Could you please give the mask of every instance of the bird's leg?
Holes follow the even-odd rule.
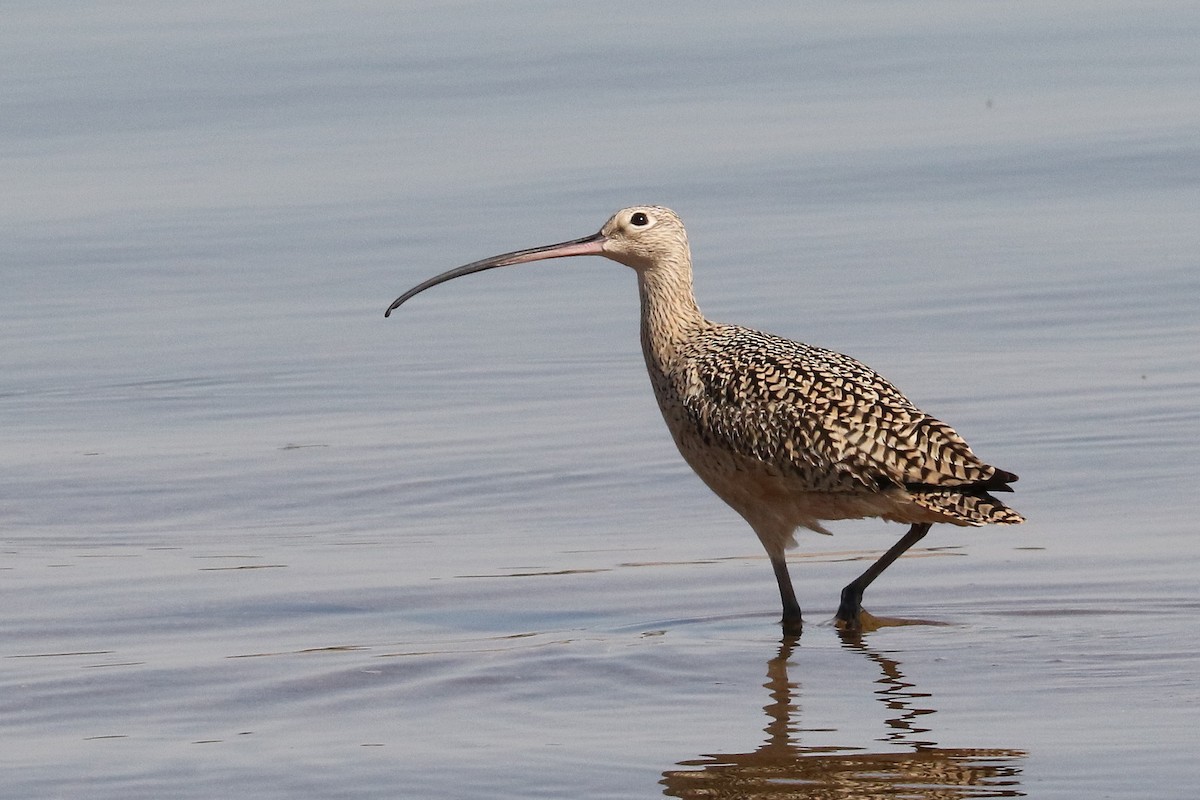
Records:
[[[802,614],[791,581],[784,556],[780,554],[770,554],[770,559],[778,584],[781,597],[783,612],[781,623],[785,633],[792,634],[799,634],[802,628]]]
[[[917,542],[924,537],[931,527],[931,523],[918,523],[912,525],[907,533],[881,557],[857,578],[851,582],[842,590],[840,604],[836,616],[839,626],[856,631],[860,626],[861,602],[864,591],[877,577],[901,555]]]

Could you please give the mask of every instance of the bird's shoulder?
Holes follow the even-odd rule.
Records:
[[[836,413],[838,409],[848,411],[883,402],[897,411],[920,412],[896,387],[865,364],[845,354],[740,326],[714,324],[682,353],[685,368],[702,387],[709,400],[720,399],[732,406],[753,407],[766,403],[775,408],[789,406],[801,410]]]

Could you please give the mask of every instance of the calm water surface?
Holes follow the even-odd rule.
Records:
[[[765,3],[742,11],[672,3],[588,10],[548,3],[151,4],[8,4],[0,30],[0,218],[0,601],[0,796],[77,798],[1189,797],[1200,777],[1200,597],[1192,490],[1200,446],[1200,101],[1200,9],[1181,3]],[[937,530],[867,593],[867,608],[900,624],[844,641],[830,623],[840,587],[902,532],[883,523],[837,523],[833,539],[806,535],[791,561],[809,625],[800,640],[781,640],[771,571],[749,529],[686,470],[661,423],[640,364],[634,276],[603,259],[562,261],[476,276],[429,292],[385,322],[386,304],[421,278],[484,255],[586,235],[621,205],[670,204],[688,222],[705,312],[857,355],[968,437],[983,458],[1022,475],[1013,502],[1030,520],[1018,529]]]

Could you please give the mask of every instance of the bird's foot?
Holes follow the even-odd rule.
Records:
[[[863,629],[863,617],[864,613],[861,606],[862,592],[853,584],[849,584],[842,591],[839,607],[835,617],[835,624],[838,629],[849,632],[857,632]]]
[[[839,618],[835,618],[835,626],[840,634],[856,638],[862,634],[893,625],[910,624],[905,621],[876,617],[865,610],[860,609],[857,620],[850,622]]]
[[[862,590],[852,583],[843,589],[838,610],[835,616],[835,626],[841,633],[856,637],[865,632],[875,631],[882,627],[893,625],[908,624],[903,621],[876,617],[862,608]]]

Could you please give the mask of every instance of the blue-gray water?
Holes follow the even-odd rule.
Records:
[[[597,5],[591,9],[552,3],[6,4],[0,18],[0,742],[3,798],[414,797],[1186,797],[1195,789],[1200,705],[1200,549],[1191,502],[1200,446],[1200,7],[1175,3],[928,2]],[[803,536],[791,566],[809,623],[799,644],[780,643],[775,586],[754,535],[686,470],[655,409],[638,353],[636,290],[628,269],[594,258],[491,271],[432,290],[384,321],[386,304],[423,277],[486,255],[589,234],[617,207],[646,201],[675,207],[690,228],[700,305],[709,314],[855,354],[966,436],[984,459],[1022,475],[1012,502],[1030,521],[1017,529],[936,529],[866,594],[876,615],[938,623],[884,628],[845,644],[830,624],[839,588],[902,531],[879,522],[838,523],[835,537]]]

